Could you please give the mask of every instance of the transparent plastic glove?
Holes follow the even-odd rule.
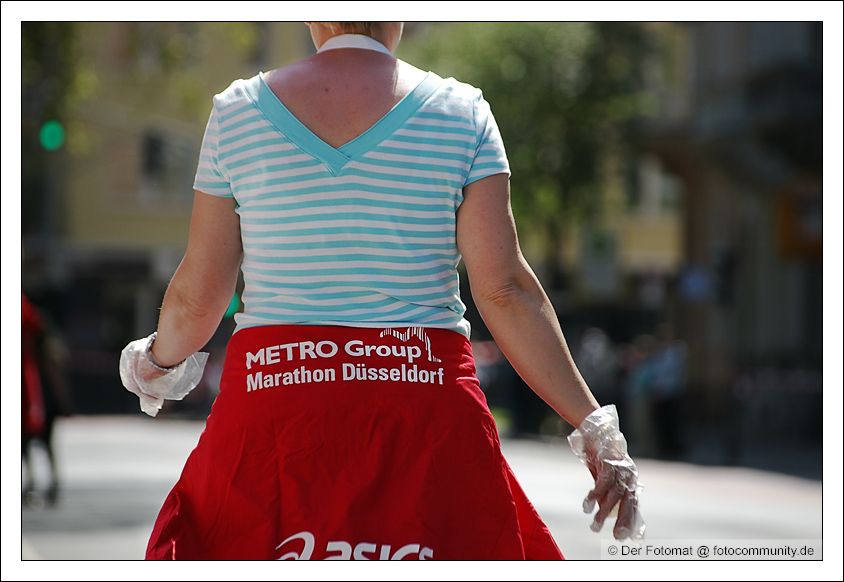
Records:
[[[119,368],[121,379],[125,388],[139,397],[141,410],[150,416],[155,417],[162,406],[164,400],[181,400],[200,382],[209,354],[204,352],[196,352],[171,371],[165,372],[155,367],[147,356],[147,350],[153,335],[130,342],[121,353]]]
[[[613,531],[614,537],[619,540],[629,538],[635,541],[644,538],[645,524],[639,511],[638,498],[643,486],[638,481],[638,470],[627,452],[627,443],[619,428],[617,412],[614,405],[608,405],[592,412],[568,438],[573,452],[586,464],[595,480],[595,488],[589,492],[583,503],[584,513],[591,513],[597,501],[599,509],[590,528],[595,532],[600,531],[606,518],[612,515],[616,515],[616,524]]]

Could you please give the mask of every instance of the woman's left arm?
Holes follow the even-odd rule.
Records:
[[[156,364],[165,367],[176,365],[203,347],[214,334],[234,294],[243,253],[239,220],[234,199],[214,196],[195,190],[187,251],[166,291],[160,313],[157,334],[151,351]]]

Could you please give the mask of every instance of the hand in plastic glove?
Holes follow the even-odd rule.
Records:
[[[599,508],[591,527],[592,531],[600,531],[607,517],[617,512],[616,524],[613,531],[614,537],[620,540],[627,538],[638,540],[644,537],[645,525],[638,508],[638,496],[643,486],[638,481],[638,472],[634,463],[627,453],[627,443],[619,428],[617,412],[614,405],[608,405],[594,411],[584,419],[580,427],[571,434],[568,439],[574,453],[586,464],[595,480],[595,487],[584,500],[583,508],[585,513],[591,513],[597,501]]]
[[[169,369],[163,369],[153,364],[148,354],[156,335],[155,333],[147,337],[129,343],[121,353],[119,369],[122,382],[125,388],[139,397],[141,410],[150,416],[155,417],[162,406],[164,400],[181,400],[200,382],[209,354],[204,352],[196,352],[180,364]]]

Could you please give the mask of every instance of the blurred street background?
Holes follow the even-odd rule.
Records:
[[[833,187],[835,220],[840,221],[840,162],[824,176],[824,143],[840,158],[840,75],[825,79],[824,71],[841,71],[841,4],[806,2],[798,21],[568,22],[408,22],[397,56],[419,67],[481,87],[498,121],[511,162],[513,207],[524,253],[549,293],[576,361],[599,401],[618,405],[623,430],[646,483],[649,533],[661,537],[820,538],[824,448],[840,453],[840,422],[825,428],[825,409],[840,414],[840,338],[824,337],[824,321],[841,322],[840,292],[833,312],[825,312],[824,285],[840,285],[841,230],[829,231],[824,259],[824,186]],[[192,447],[215,397],[225,345],[240,307],[239,290],[207,351],[212,354],[201,385],[182,402],[169,402],[155,421],[139,415],[137,398],[122,389],[116,367],[122,347],[154,330],[164,290],[186,248],[197,154],[213,97],[229,84],[313,54],[308,29],[300,22],[21,21],[21,285],[38,325],[43,419],[28,462],[22,460],[22,554],[25,559],[140,559],[156,512]],[[592,534],[579,508],[589,476],[563,443],[568,427],[521,382],[495,345],[473,307],[469,286],[463,290],[480,377],[508,456],[568,557],[596,560],[601,535]],[[824,123],[825,81],[838,89],[834,121]],[[44,442],[52,443],[60,482],[52,485]],[[824,391],[824,352],[833,352],[833,383]],[[840,504],[840,454],[835,454],[834,498]],[[9,245],[4,239],[4,273],[11,270]]]

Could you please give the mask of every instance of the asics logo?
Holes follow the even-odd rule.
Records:
[[[354,546],[345,541],[329,541],[324,549],[327,555],[323,560],[399,560],[416,557],[420,560],[433,560],[433,550],[427,547],[423,547],[418,544],[407,544],[393,551],[391,544],[381,544],[362,542]],[[313,532],[303,531],[289,537],[275,548],[280,551],[285,545],[290,550],[280,556],[276,560],[310,560],[316,546],[316,541]]]

